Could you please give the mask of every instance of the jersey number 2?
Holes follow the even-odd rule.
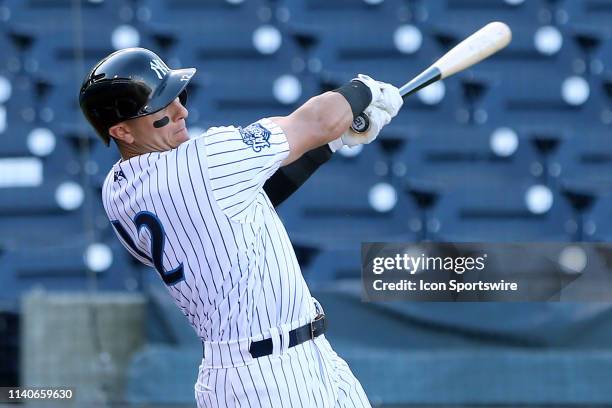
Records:
[[[152,213],[145,211],[137,213],[133,220],[138,232],[145,226],[151,233],[151,246],[150,251],[153,257],[150,257],[136,246],[134,242],[128,233],[118,220],[111,222],[117,232],[135,253],[153,263],[155,268],[166,285],[171,286],[184,279],[184,272],[183,263],[173,270],[165,271],[163,264],[163,252],[165,244],[165,234],[164,229],[159,219]]]

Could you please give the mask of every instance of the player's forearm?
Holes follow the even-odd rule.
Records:
[[[319,141],[315,147],[319,147],[339,138],[352,124],[353,118],[351,107],[345,98],[340,94],[336,92],[327,92],[311,99],[316,105],[316,111],[317,121],[320,130]]]
[[[327,144],[341,136],[351,125],[353,118],[350,106],[343,96],[334,92],[327,92],[310,99],[290,115],[286,117],[271,118],[283,128],[288,136],[291,151],[290,155],[283,164],[286,165],[298,159],[303,153]]]

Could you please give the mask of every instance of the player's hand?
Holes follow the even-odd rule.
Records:
[[[403,99],[401,96],[398,88],[385,82],[377,81],[366,75],[360,74],[352,80],[357,80],[365,84],[369,88],[372,93],[372,99],[371,104],[388,112],[392,118],[396,116],[403,104]]]
[[[368,115],[369,121],[369,127],[367,131],[362,133],[355,132],[350,127],[341,137],[343,144],[347,146],[353,146],[361,144],[368,144],[375,140],[382,128],[390,122],[391,116],[388,112],[372,104],[366,108],[364,112]]]
[[[372,95],[372,102],[364,111],[368,116],[370,123],[369,130],[363,133],[358,133],[350,129],[342,135],[342,142],[348,146],[371,143],[378,135],[383,127],[389,123],[392,118],[396,116],[403,104],[403,100],[399,92],[399,89],[392,85],[384,82],[377,81],[366,75],[360,74],[353,80],[358,80],[370,88]]]
[[[377,101],[373,101],[372,104],[386,111],[393,118],[397,115],[404,102],[401,96],[398,88],[392,85],[387,83],[379,82],[381,91],[381,97]]]

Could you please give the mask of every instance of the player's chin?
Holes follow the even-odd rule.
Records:
[[[189,135],[186,129],[187,128],[182,128],[177,131],[174,132],[170,137],[172,143],[175,147],[188,140],[189,140]]]

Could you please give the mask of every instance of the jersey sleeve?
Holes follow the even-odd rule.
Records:
[[[290,151],[286,136],[281,128],[269,119],[263,119],[243,128],[237,127],[211,128],[202,139],[205,147],[208,166],[208,172],[210,183],[214,198],[227,217],[239,222],[248,222],[252,221],[254,210],[253,206],[258,194],[263,190],[263,185],[277,170]]]

